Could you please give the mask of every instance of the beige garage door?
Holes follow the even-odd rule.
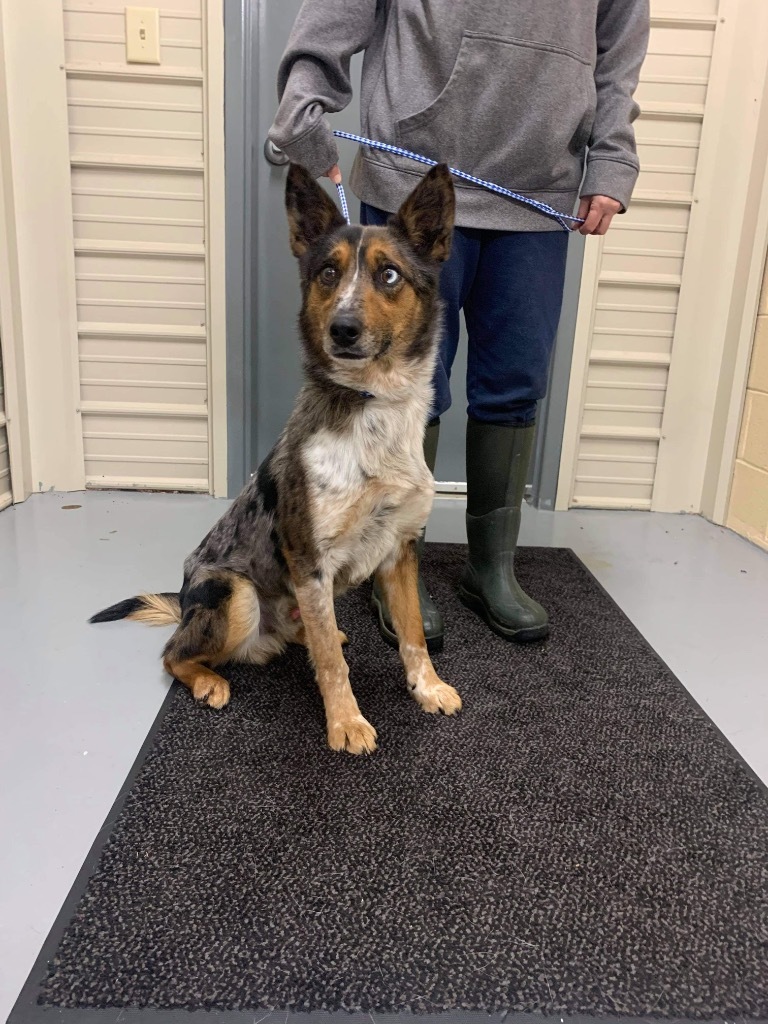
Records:
[[[570,396],[558,506],[651,509],[670,370],[677,355],[676,328],[699,160],[702,131],[712,111],[707,94],[716,34],[719,26],[718,0],[652,0],[652,24],[649,51],[642,72],[637,97],[643,111],[635,129],[642,169],[630,211],[616,220],[605,240],[589,239],[584,267],[573,371],[577,391]]]
[[[125,63],[124,3],[119,0],[64,0],[64,11],[78,310],[81,401],[86,481],[89,487],[140,487],[209,491],[208,320],[206,314],[206,292],[203,31],[202,0],[163,0],[160,10],[161,64],[157,66]]]

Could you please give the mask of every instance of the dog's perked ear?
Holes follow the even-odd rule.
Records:
[[[451,174],[446,164],[438,164],[429,171],[405,201],[390,223],[392,228],[403,236],[414,251],[423,258],[439,262],[447,260],[450,253],[455,211],[455,193]]]
[[[344,225],[345,221],[336,205],[306,169],[300,165],[291,163],[287,177],[285,199],[290,231],[290,240],[292,252],[298,259],[320,238],[328,232]]]

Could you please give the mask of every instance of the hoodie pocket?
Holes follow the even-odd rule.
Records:
[[[446,162],[457,168],[517,190],[572,190],[578,187],[582,176],[584,152],[590,138],[595,114],[595,89],[592,67],[587,59],[558,46],[525,40],[464,33],[452,74],[440,94],[425,108],[396,122],[398,144]]]

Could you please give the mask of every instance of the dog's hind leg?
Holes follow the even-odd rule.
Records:
[[[418,564],[413,542],[406,542],[380,566],[377,572],[377,580],[385,597],[399,642],[399,650],[406,673],[408,687],[412,695],[425,711],[452,714],[460,710],[462,703],[457,691],[437,676],[427,650],[418,596]]]
[[[182,623],[166,645],[163,660],[166,671],[188,687],[196,699],[218,709],[226,706],[230,697],[229,683],[211,668],[229,660],[240,650],[248,646],[249,640],[259,629],[259,605],[254,586],[243,577],[227,571],[217,571],[191,580],[184,596]]]
[[[176,660],[166,657],[164,661],[164,666],[167,672],[190,689],[195,699],[206,704],[215,709],[219,709],[225,706],[230,698],[230,690],[229,683],[222,677],[203,664],[193,660]]]

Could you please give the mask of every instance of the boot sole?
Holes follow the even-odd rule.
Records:
[[[388,627],[383,616],[383,609],[381,604],[373,594],[371,598],[370,606],[376,618],[380,634],[386,643],[395,650],[399,650],[399,642],[395,632]],[[444,645],[444,637],[440,635],[438,636],[426,638],[427,653],[434,654],[440,653],[443,649]]]
[[[523,628],[515,630],[508,627],[495,620],[481,597],[471,592],[460,584],[458,588],[458,595],[463,604],[482,618],[493,632],[506,640],[521,643],[526,643],[543,639],[549,635],[549,625],[545,624],[541,626]]]

